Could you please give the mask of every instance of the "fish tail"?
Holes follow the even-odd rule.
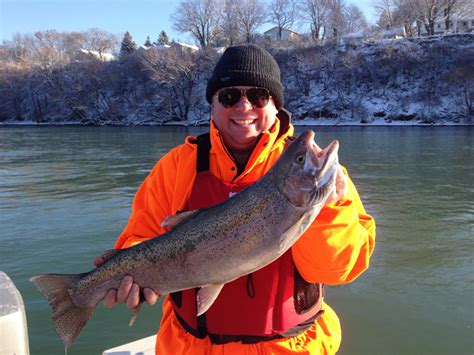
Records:
[[[53,310],[52,318],[56,332],[62,340],[66,348],[73,343],[89,320],[95,307],[81,307],[75,304],[69,293],[68,289],[72,281],[76,280],[82,274],[61,275],[63,274],[46,274],[44,275],[35,276],[29,279],[35,285],[38,290],[49,303]]]

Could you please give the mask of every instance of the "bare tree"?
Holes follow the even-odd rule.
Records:
[[[35,39],[36,55],[42,66],[43,67],[48,67],[62,65],[66,64],[69,60],[66,55],[65,50],[65,40],[64,35],[60,33],[55,30],[47,30],[45,31],[39,31],[34,34]]]
[[[173,21],[173,29],[182,33],[190,32],[195,38],[201,47],[209,46],[218,35],[221,18],[219,17],[222,7],[222,2],[219,0],[182,0],[176,10],[171,16],[171,20]]]
[[[80,49],[84,47],[86,42],[86,36],[84,32],[65,32],[63,34],[64,46],[64,50],[68,58],[71,60],[79,53]]]
[[[474,3],[470,0],[444,0],[444,14],[445,28],[445,32],[448,33],[453,31],[452,26],[453,25],[452,20],[453,16],[459,18],[474,13]]]
[[[379,18],[378,23],[379,27],[386,29],[391,29],[395,26],[393,15],[394,10],[395,12],[396,6],[393,0],[376,0],[374,6],[377,14]]]
[[[414,30],[413,26],[419,19],[418,12],[419,14],[418,5],[411,0],[394,0],[395,9],[393,12],[393,17],[394,25],[402,27],[405,36],[410,37],[414,35]]]
[[[290,28],[296,20],[297,14],[297,8],[295,0],[272,0],[270,3],[269,22],[276,24],[278,28],[278,37],[281,42],[282,36],[282,30],[286,28]]]
[[[243,32],[247,43],[253,42],[254,32],[255,34],[256,29],[266,21],[265,8],[264,3],[260,0],[235,0],[238,23],[240,28]]]
[[[455,84],[454,87],[462,92],[461,96],[463,99],[466,109],[466,113],[469,115],[474,115],[474,62],[471,60],[474,54],[474,50],[468,49],[460,55],[453,63],[452,67],[446,76],[447,81]]]
[[[424,23],[425,28],[429,36],[430,35],[434,35],[434,29],[436,20],[442,16],[443,12],[443,6],[444,0],[417,0],[419,5],[420,13],[420,18]]]
[[[176,48],[172,48],[165,51],[161,50],[149,50],[143,58],[143,63],[152,78],[162,89],[159,95],[161,100],[162,110],[166,112],[168,120],[187,120],[192,106],[196,105],[198,100],[195,94],[197,85],[203,80],[202,76],[210,67],[211,61],[205,56]]]
[[[329,13],[329,0],[304,0],[301,4],[302,8],[300,12],[305,21],[309,23],[311,28],[311,33],[313,41],[317,43],[321,39],[325,36],[321,32],[324,28],[326,24]]]
[[[15,33],[13,36],[12,41],[6,42],[5,43],[10,58],[18,64],[33,65],[35,54],[35,39],[32,35],[28,34]]]
[[[345,9],[346,25],[346,29],[348,33],[354,33],[368,28],[368,24],[364,14],[357,6],[353,4],[349,4]]]
[[[326,27],[332,32],[332,39],[336,42],[340,40],[343,34],[346,33],[346,24],[345,11],[346,5],[344,0],[330,0],[329,7],[330,10]]]
[[[221,24],[221,34],[223,38],[223,42],[232,45],[237,44],[240,40],[240,35],[239,26],[236,20],[238,16],[238,5],[236,1],[232,0],[224,0],[223,10],[221,15],[222,19]]]
[[[85,34],[85,49],[98,52],[101,59],[104,53],[111,52],[115,52],[120,42],[119,38],[115,35],[103,30],[96,28],[92,28],[87,30]]]

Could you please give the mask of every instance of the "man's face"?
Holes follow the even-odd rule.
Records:
[[[222,136],[224,142],[227,148],[235,152],[244,152],[253,149],[261,133],[271,128],[274,124],[276,120],[276,115],[278,111],[275,106],[273,99],[271,98],[266,106],[259,108],[253,106],[245,96],[242,96],[238,102],[234,106],[227,108],[220,103],[218,99],[218,91],[213,97],[211,114],[215,124]],[[252,88],[247,86],[237,86],[237,88],[244,89]]]

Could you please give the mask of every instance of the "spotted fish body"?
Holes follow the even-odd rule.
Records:
[[[228,200],[211,208],[200,210],[176,225],[171,231],[127,249],[120,250],[100,266],[88,273],[72,275],[48,274],[35,276],[31,280],[53,308],[53,322],[56,330],[66,347],[72,344],[90,318],[95,307],[102,300],[109,289],[118,288],[123,277],[129,275],[143,288],[150,288],[161,295],[192,288],[201,287],[197,295],[198,314],[202,314],[211,306],[224,284],[264,267],[282,255],[291,247],[313,222],[333,189],[338,163],[338,142],[334,141],[318,156],[315,146],[313,131],[307,131],[291,143],[268,173],[255,183]]]

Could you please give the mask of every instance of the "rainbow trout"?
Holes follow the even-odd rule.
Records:
[[[95,308],[109,289],[118,288],[123,277],[129,275],[143,288],[147,287],[162,295],[182,290],[200,287],[197,294],[198,316],[207,311],[219,294],[224,284],[264,267],[282,255],[301,237],[317,216],[335,185],[336,172],[339,168],[338,159],[338,142],[334,141],[318,154],[315,148],[314,132],[306,131],[290,144],[272,168],[258,181],[226,201],[210,208],[200,210],[178,223],[168,232],[130,248],[120,250],[101,265],[89,272],[80,274],[47,274],[36,276],[30,279],[52,307],[52,317],[55,329],[67,348],[73,343],[89,320]]]

